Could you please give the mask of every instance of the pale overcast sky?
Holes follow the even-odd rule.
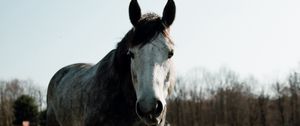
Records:
[[[244,76],[253,75],[259,79],[275,79],[285,74],[298,66],[300,59],[300,0],[175,0],[177,7],[177,15],[171,32],[176,45],[174,60],[176,64],[178,73],[183,74],[196,67],[202,67],[212,70],[217,70],[223,66],[228,67]],[[8,80],[14,78],[27,79],[29,78],[43,87],[46,87],[53,74],[62,67],[74,63],[81,62],[96,63],[111,50],[115,47],[116,43],[120,41],[127,31],[132,27],[129,21],[128,12],[128,8],[129,0],[51,0],[0,0],[0,79]],[[161,14],[164,6],[167,0],[139,0],[143,13],[152,11]]]

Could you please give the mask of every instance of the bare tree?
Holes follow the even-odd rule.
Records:
[[[292,126],[296,126],[300,125],[300,115],[299,104],[299,100],[298,96],[300,93],[300,77],[298,73],[294,72],[294,73],[290,75],[288,81],[290,88],[291,97],[290,102],[291,113],[290,114],[290,120],[289,118],[290,123]]]
[[[286,111],[285,108],[284,104],[285,100],[285,95],[283,91],[284,87],[283,89],[283,85],[278,82],[276,82],[274,86],[275,94],[277,98],[276,100],[276,104],[278,109],[279,115],[279,119],[278,123],[282,126],[285,126],[286,124],[285,116],[284,112]]]
[[[262,91],[258,98],[258,104],[259,114],[259,118],[261,126],[267,126],[267,111],[268,113],[267,109],[267,106],[269,98],[269,97],[265,95],[264,91]]]
[[[24,80],[14,79],[10,81],[0,81],[0,126],[12,126],[15,118],[13,106],[14,101],[19,97],[24,94],[29,95],[35,99],[39,104],[39,111],[43,110],[41,109],[42,105],[44,102],[45,95],[36,87],[34,86],[33,81],[29,80]]]

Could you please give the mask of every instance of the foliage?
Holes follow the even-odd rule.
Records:
[[[23,121],[30,121],[31,123],[35,123],[37,122],[38,112],[38,107],[36,103],[34,98],[27,95],[21,95],[14,103],[14,107],[13,105],[15,118],[14,124],[19,125],[21,125]]]
[[[39,113],[39,118],[38,116],[39,120],[39,125],[42,126],[46,126],[47,112],[46,108],[45,110],[44,110]]]
[[[28,105],[32,107],[27,107],[27,108],[27,109],[32,110],[34,114],[32,115],[36,116],[36,111],[41,109],[44,102],[43,96],[41,92],[38,88],[34,86],[33,82],[30,80],[24,80],[14,79],[10,81],[0,81],[0,126],[12,126],[14,122],[18,122],[18,124],[20,124],[19,117],[15,117],[15,115],[19,115],[20,111],[21,110],[15,110],[15,108],[18,109],[25,109],[26,107],[24,107]],[[29,102],[28,104],[24,104],[25,106],[21,106],[19,105],[21,104],[23,100],[25,101],[23,102]],[[30,97],[29,100],[25,98],[25,99],[23,99],[25,97]],[[34,121],[29,124],[34,125]],[[36,118],[35,121],[37,121]]]

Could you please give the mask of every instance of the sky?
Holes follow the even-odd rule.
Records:
[[[171,35],[175,43],[175,51],[174,60],[178,74],[185,74],[194,69],[199,67],[214,71],[222,67],[227,67],[243,76],[252,75],[261,80],[271,80],[280,78],[300,66],[300,0],[175,0],[177,7],[177,13],[175,21],[171,28]],[[87,1],[77,0],[0,0],[0,80],[9,80],[14,78],[25,79],[31,79],[40,86],[46,88],[52,76],[61,68],[67,65],[80,62],[95,63],[99,61],[111,50],[115,48],[117,44],[132,26],[129,21],[128,12],[129,0],[91,0]],[[166,0],[139,0],[140,5],[143,13],[150,12],[155,12],[161,16]]]

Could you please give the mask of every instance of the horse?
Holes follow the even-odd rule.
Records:
[[[95,65],[83,63],[72,64],[62,68],[54,74],[49,83],[47,93],[47,125],[50,126],[146,126],[163,126],[167,124],[166,117],[166,100],[173,90],[175,82],[175,73],[172,58],[174,51],[174,43],[170,36],[170,28],[175,18],[176,7],[173,0],[168,0],[164,8],[162,18],[154,13],[148,13],[141,15],[140,7],[137,0],[131,0],[129,6],[129,13],[130,21],[133,26],[116,46],[116,48],[111,51]]]

